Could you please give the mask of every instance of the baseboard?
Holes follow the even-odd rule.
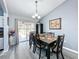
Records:
[[[5,49],[0,49],[0,51],[3,51]]]
[[[63,48],[63,53],[64,53],[69,56],[73,58],[74,59],[78,59],[78,52],[74,50],[64,47]]]
[[[1,56],[5,54],[5,53],[9,51],[7,50],[5,51],[4,49],[0,55]]]

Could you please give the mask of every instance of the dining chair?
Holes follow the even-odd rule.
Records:
[[[64,59],[64,57],[62,51],[63,47],[64,37],[66,35],[58,35],[58,37],[56,43],[52,49],[52,52],[56,53],[57,59],[59,59],[59,52],[61,54],[62,58],[63,59]]]
[[[34,36],[35,42],[33,50],[34,48],[34,54],[37,48],[39,49],[39,59],[41,58],[41,50],[44,49],[45,49],[45,45],[42,45],[44,44],[40,41],[39,34],[36,34],[35,38]]]
[[[29,45],[31,49],[33,38],[33,34],[34,33],[30,32],[29,37]]]

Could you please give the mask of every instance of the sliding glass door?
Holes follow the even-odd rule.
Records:
[[[18,21],[18,32],[19,38],[19,42],[25,41],[29,39],[29,34],[32,30],[33,32],[35,28],[34,23],[30,22],[28,22]]]

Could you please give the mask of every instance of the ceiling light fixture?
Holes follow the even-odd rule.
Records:
[[[36,10],[35,15],[32,16],[33,19],[40,19],[40,16],[38,14],[37,5],[38,1],[36,0],[35,2],[36,6]]]

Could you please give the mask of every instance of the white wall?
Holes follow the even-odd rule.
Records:
[[[5,17],[1,16],[0,17],[0,27],[3,27],[4,25],[4,19],[3,18]]]
[[[73,50],[78,51],[78,17],[77,12],[78,14],[78,10],[77,7],[78,9],[77,4],[78,3],[77,0],[68,0],[61,5],[55,9],[42,19],[40,22],[44,24],[44,31],[46,32],[50,32],[48,31],[53,32],[58,35],[59,34],[60,34],[64,33],[65,35],[65,39],[64,46],[68,48]],[[62,23],[61,21],[62,27],[61,25],[62,29],[60,30],[50,30],[49,27],[49,20],[56,19],[57,18],[62,18]]]
[[[4,19],[3,17],[4,21],[4,51],[8,51],[9,47],[8,38],[8,31],[7,18],[8,16],[5,12],[4,14]]]

